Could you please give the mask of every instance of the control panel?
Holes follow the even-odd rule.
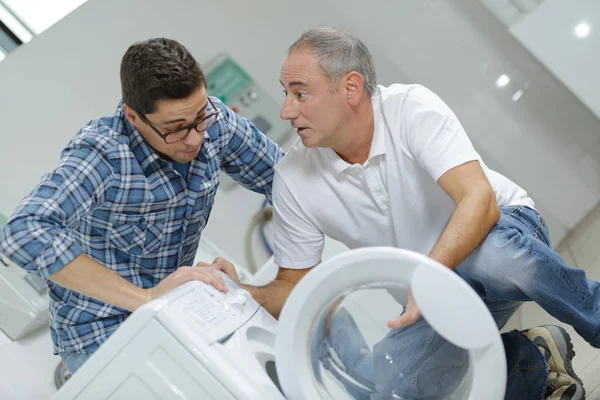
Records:
[[[260,306],[251,296],[249,292],[239,287],[224,274],[219,272],[223,278],[229,290],[227,293],[221,292],[210,285],[199,282],[195,289],[169,304],[168,308],[165,312],[169,319],[185,323],[191,329],[198,334],[209,344],[225,339],[247,322],[258,310]]]

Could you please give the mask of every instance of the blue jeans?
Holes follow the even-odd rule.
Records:
[[[76,371],[89,359],[90,355],[82,353],[72,352],[67,353],[61,353],[60,356],[63,362],[67,369],[71,374],[75,374]]]
[[[501,218],[478,248],[455,269],[475,290],[484,300],[493,313],[512,312],[522,301],[534,301],[550,314],[564,323],[571,325],[586,341],[596,348],[600,348],[600,282],[587,279],[584,270],[568,266],[550,246],[548,229],[543,219],[535,210],[521,206],[501,207]]]
[[[499,328],[503,327],[523,301],[534,301],[556,318],[573,326],[577,332],[593,346],[600,347],[600,283],[586,279],[585,271],[568,266],[550,246],[548,230],[543,219],[535,210],[521,206],[501,207],[501,218],[484,240],[455,270],[480,295],[488,307]],[[389,332],[387,336],[375,345],[372,354],[348,313],[342,310],[335,314],[329,341],[356,381],[373,382],[378,393],[384,395],[393,392],[402,397],[410,399],[439,399],[453,392],[459,384],[467,369],[466,353],[442,338],[422,319],[413,325]],[[548,367],[544,358],[535,345],[519,332],[513,331],[502,336],[507,358],[507,385],[506,400],[541,400],[545,395]],[[378,396],[368,395],[357,386],[345,386],[354,398],[374,399]],[[394,360],[394,368],[390,368],[390,360]],[[325,361],[325,368],[332,370]]]
[[[465,351],[449,343],[429,327],[425,321],[421,319],[412,327],[392,331],[382,340],[375,345],[372,353],[352,317],[342,306],[334,314],[328,341],[323,342],[315,355],[322,361],[324,367],[343,384],[352,398],[356,400],[378,400],[389,399],[392,392],[404,399],[439,399],[455,391],[468,369],[468,357]],[[501,335],[507,358],[507,385],[505,400],[538,400],[545,399],[548,371],[546,360],[536,345],[519,331],[512,331]],[[328,346],[334,349],[343,366],[335,365],[336,361],[328,353]],[[390,361],[395,362],[393,368]],[[339,373],[342,369],[347,373]],[[372,390],[364,390],[368,386]]]

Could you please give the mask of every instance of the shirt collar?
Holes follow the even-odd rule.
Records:
[[[318,147],[317,149],[325,161],[325,165],[334,172],[335,176],[340,174],[347,169],[351,167],[351,165],[339,157],[339,156],[333,149],[326,147]]]

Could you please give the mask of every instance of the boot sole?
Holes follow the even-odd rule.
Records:
[[[564,368],[568,375],[579,383],[579,386],[576,393],[573,398],[577,400],[581,399],[585,399],[586,393],[582,380],[577,376],[573,369],[571,360],[573,359],[576,353],[575,353],[573,344],[569,335],[563,327],[549,325],[544,327],[550,331],[552,338],[555,343],[556,349],[560,354]],[[549,342],[548,345],[552,345]]]

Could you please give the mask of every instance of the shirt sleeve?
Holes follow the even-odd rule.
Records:
[[[266,195],[268,201],[272,204],[272,185],[274,174],[274,167],[284,154],[280,146],[258,130],[250,121],[234,112],[228,107],[224,106],[219,110],[224,113],[231,136],[226,145],[221,164],[223,171],[247,189]]]
[[[427,88],[418,86],[410,91],[402,106],[402,118],[408,149],[421,168],[427,171],[430,176],[436,181],[445,173],[455,167],[474,160],[479,160],[479,156],[458,119],[452,111],[440,98]]]
[[[3,253],[20,266],[44,279],[58,271],[82,253],[82,249],[70,232],[87,212],[104,201],[105,192],[109,187],[113,178],[113,173],[109,162],[93,148],[80,148],[68,149],[63,152],[60,165],[52,173],[44,175],[40,184],[33,189],[21,202],[3,229],[0,248]]]
[[[273,205],[274,213],[273,217],[274,235],[274,260],[277,265],[284,268],[301,269],[313,267],[320,262],[324,247],[324,235],[307,217],[279,175],[276,173],[273,186]]]

